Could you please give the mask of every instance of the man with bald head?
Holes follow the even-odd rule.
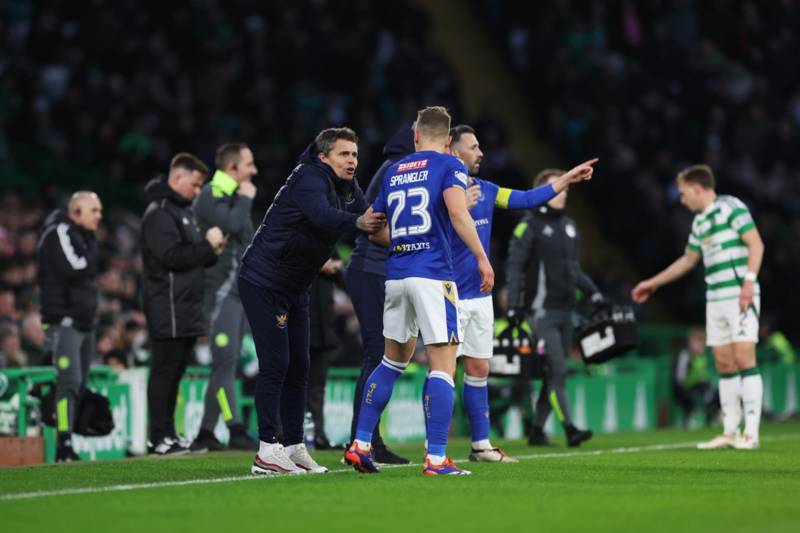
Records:
[[[59,208],[48,216],[38,245],[39,279],[42,321],[52,345],[53,360],[57,373],[55,397],[58,438],[57,442],[56,461],[73,461],[79,459],[71,444],[71,436],[80,397],[85,385],[95,345],[95,314],[97,303],[97,290],[95,280],[97,272],[98,252],[94,234],[102,217],[102,205],[97,195],[89,191],[78,191],[71,196],[66,212]]]

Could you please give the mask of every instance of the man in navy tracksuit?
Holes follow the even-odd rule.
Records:
[[[253,239],[244,254],[238,280],[240,296],[254,336],[259,362],[259,371],[255,392],[260,444],[251,472],[255,474],[288,474],[328,471],[310,457],[303,443],[303,427],[309,366],[309,287],[333,251],[336,242],[343,232],[357,229],[372,234],[385,225],[385,217],[372,212],[354,178],[357,162],[357,136],[348,128],[331,128],[322,131],[302,155],[299,162],[275,197]]]
[[[359,234],[346,271],[347,288],[359,321],[364,349],[362,369],[356,386],[350,442],[355,438],[355,428],[366,380],[382,359],[384,352],[383,319],[384,297],[384,287],[389,249],[373,243],[363,234]],[[413,132],[411,127],[404,127],[396,132],[385,145],[383,152],[386,159],[374,175],[366,191],[366,200],[370,206],[375,200],[381,187],[386,170],[397,161],[415,151]],[[407,464],[408,460],[398,456],[387,449],[377,426],[372,439],[373,458],[376,462],[391,464]]]

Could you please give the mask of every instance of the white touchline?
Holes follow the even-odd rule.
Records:
[[[214,484],[221,483],[267,479],[301,479],[305,476],[259,475],[244,476],[160,482],[152,483],[123,484],[100,487],[72,488],[49,491],[41,491],[0,495],[0,501],[8,501],[72,495],[112,492],[195,485]],[[520,460],[530,460],[572,457],[586,457],[617,454],[625,454],[675,449],[694,448],[698,441],[678,443],[650,445],[634,447],[623,447],[599,450],[547,453],[514,456]],[[800,438],[800,433],[760,438],[762,442],[773,442],[787,440],[794,440]],[[381,469],[420,467],[420,462],[403,465],[382,465]],[[327,474],[305,474],[308,475],[328,475],[354,472],[349,467],[329,471]],[[460,459],[459,462],[466,462],[468,459]]]

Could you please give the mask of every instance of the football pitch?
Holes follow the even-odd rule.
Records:
[[[714,435],[712,430],[688,432],[675,430],[599,435],[578,449],[567,449],[560,440],[551,448],[531,448],[521,441],[500,442],[508,453],[521,459],[517,464],[467,463],[469,443],[459,438],[448,449],[459,464],[474,471],[472,476],[431,478],[421,475],[421,465],[387,468],[377,475],[361,475],[339,463],[340,453],[318,453],[314,456],[333,471],[327,474],[290,477],[250,477],[251,454],[230,452],[167,458],[152,458],[5,469],[0,470],[0,523],[4,532],[75,531],[191,531],[239,532],[318,531],[402,531],[408,533],[428,531],[516,531],[575,532],[657,531],[740,532],[800,531],[800,422],[763,424],[760,451],[696,451],[693,444]],[[420,460],[420,443],[394,447],[408,456]]]

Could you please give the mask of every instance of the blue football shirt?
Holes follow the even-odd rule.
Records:
[[[467,246],[459,237],[453,240],[453,255],[456,277],[456,281],[460,299],[470,299],[490,295],[491,292],[481,293],[480,288],[482,279],[477,266],[477,260]],[[494,183],[480,179],[475,179],[474,183],[480,186],[481,193],[475,206],[470,209],[470,213],[476,224],[476,229],[485,253],[489,255],[491,239],[492,218],[498,194],[500,187]]]
[[[438,280],[455,280],[452,249],[454,241],[460,241],[452,226],[442,193],[450,187],[467,188],[467,171],[462,162],[451,155],[430,151],[421,151],[410,155],[398,161],[385,172],[382,188],[373,205],[374,211],[386,214],[390,239],[390,254],[387,260],[387,280],[415,277]]]

